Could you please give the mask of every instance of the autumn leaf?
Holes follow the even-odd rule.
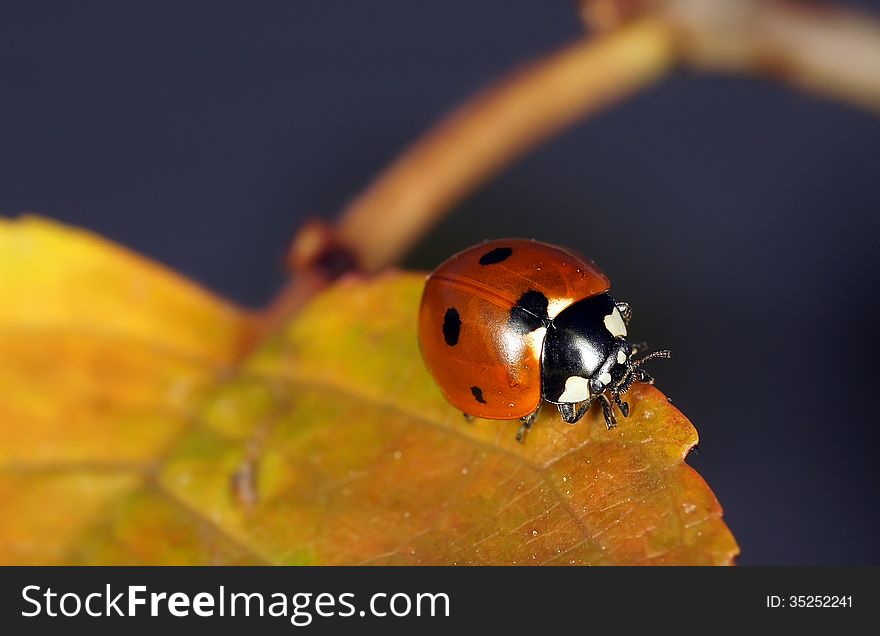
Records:
[[[609,432],[596,412],[570,427],[547,408],[523,445],[514,441],[517,422],[468,421],[446,403],[422,365],[416,340],[416,316],[424,275],[392,272],[372,279],[349,277],[332,287],[254,349],[255,319],[157,265],[85,233],[36,219],[0,223],[0,441],[0,563],[175,564],[230,563],[311,564],[729,564],[738,550],[711,489],[683,459],[698,439],[692,424],[654,387],[640,386],[631,392],[631,416]]]

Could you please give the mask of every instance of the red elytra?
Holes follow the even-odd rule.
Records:
[[[449,402],[466,414],[489,419],[516,419],[532,414],[541,402],[541,348],[544,329],[524,331],[519,323],[523,317],[530,320],[529,301],[534,298],[546,297],[546,313],[551,319],[574,302],[609,291],[610,281],[593,262],[570,250],[529,239],[503,239],[490,241],[471,247],[449,258],[428,277],[422,299],[419,318],[419,341],[426,366]]]

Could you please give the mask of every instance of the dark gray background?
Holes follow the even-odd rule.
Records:
[[[484,238],[522,235],[570,245],[593,257],[613,278],[616,295],[633,303],[635,336],[674,350],[674,360],[653,365],[660,385],[695,423],[701,435],[701,454],[690,459],[711,484],[743,549],[742,564],[879,564],[877,363],[880,119],[852,108],[756,81],[680,75],[575,129],[526,158],[469,200],[408,258],[408,266],[431,268],[453,251]],[[323,0],[218,2],[5,2],[0,10],[0,214],[34,211],[90,228],[172,266],[232,298],[254,305],[267,301],[282,281],[281,256],[296,227],[311,214],[332,215],[401,149],[445,111],[514,65],[562,44],[580,33],[574,10],[567,0],[445,0],[441,2]],[[880,12],[880,1],[860,2]]]

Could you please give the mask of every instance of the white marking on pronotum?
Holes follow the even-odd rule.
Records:
[[[599,380],[603,385],[607,385],[611,383],[612,379],[612,378],[609,372],[604,372],[599,376]]]
[[[552,319],[556,317],[563,309],[565,309],[572,304],[572,299],[568,298],[558,298],[549,301],[547,310],[549,318]]]
[[[626,355],[624,351],[622,350],[618,350],[617,355],[617,363],[620,364],[624,364],[626,361]]]
[[[566,382],[564,392],[558,397],[558,402],[563,403],[570,403],[581,402],[589,398],[589,381],[585,378],[577,376],[570,376]]]
[[[608,331],[615,337],[627,335],[626,327],[621,315],[615,306],[611,313],[604,317],[603,321]]]

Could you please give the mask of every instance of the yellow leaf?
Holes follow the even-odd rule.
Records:
[[[416,317],[424,276],[395,272],[372,280],[348,279],[328,290],[239,364],[236,355],[255,332],[248,316],[163,270],[86,235],[39,221],[0,225],[0,409],[0,505],[18,521],[0,530],[0,563],[59,563],[522,564],[729,564],[738,550],[709,488],[683,460],[697,438],[693,426],[652,386],[633,389],[631,416],[610,432],[595,412],[571,427],[547,409],[522,446],[513,441],[517,423],[479,420],[469,423],[446,403],[421,364],[416,337]]]
[[[0,505],[5,522],[0,527],[0,563],[65,563],[92,529],[104,519],[113,504],[151,482],[160,458],[196,418],[196,410],[206,390],[220,377],[230,373],[244,345],[253,337],[253,320],[244,313],[163,268],[89,234],[35,218],[18,221],[0,220]],[[118,560],[137,560],[135,551]],[[163,544],[173,540],[170,525]],[[197,536],[198,526],[189,523],[190,532]]]

